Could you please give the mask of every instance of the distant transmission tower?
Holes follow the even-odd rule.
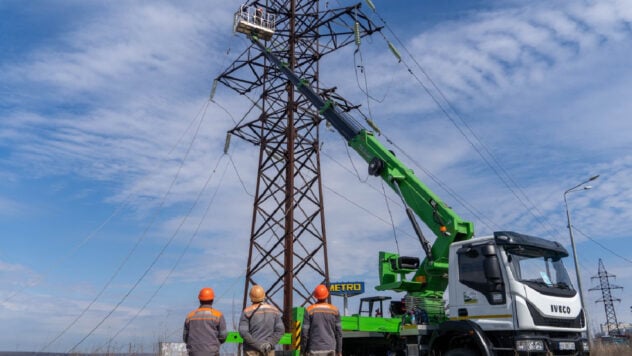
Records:
[[[589,291],[597,290],[601,290],[602,294],[602,298],[596,301],[599,302],[603,302],[604,304],[606,319],[606,328],[608,335],[613,336],[621,335],[613,302],[616,301],[620,302],[621,300],[617,298],[613,298],[611,292],[612,289],[622,289],[622,287],[616,285],[610,284],[609,279],[610,277],[615,278],[616,276],[608,273],[603,264],[601,259],[599,259],[598,275],[591,278],[591,280],[598,278],[599,280],[600,286],[589,289]]]
[[[260,52],[256,46],[250,45],[216,80],[241,95],[247,96],[252,104],[242,120],[228,132],[259,147],[258,170],[243,300],[245,307],[250,286],[258,283],[266,289],[268,300],[283,311],[285,327],[289,330],[292,306],[304,306],[309,303],[312,290],[317,284],[329,282],[329,277],[319,150],[319,114],[311,105]],[[319,60],[324,56],[378,30],[360,10],[360,4],[347,7],[319,10],[319,0],[268,0],[246,2],[240,11],[256,10],[258,14],[274,14],[276,29],[274,36],[266,44],[275,55],[314,88],[319,88]],[[320,90],[322,94],[332,95],[332,90]]]

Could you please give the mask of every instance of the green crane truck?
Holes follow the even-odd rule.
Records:
[[[490,236],[473,238],[474,230],[473,224],[462,219],[437,196],[403,163],[368,130],[330,101],[318,94],[307,81],[300,79],[287,64],[280,61],[258,38],[268,40],[273,36],[274,27],[248,23],[247,16],[236,16],[235,30],[247,34],[264,55],[314,106],[325,119],[347,140],[349,145],[367,162],[370,175],[381,177],[402,199],[408,216],[424,250],[426,258],[409,257],[387,252],[379,252],[379,291],[403,292],[405,296],[402,301],[391,303],[391,317],[379,317],[355,315],[342,317],[344,338],[343,354],[348,355],[374,355],[383,354],[452,356],[463,355],[589,355],[589,342],[581,335],[586,329],[584,313],[578,292],[574,289],[563,262],[569,253],[560,243],[511,231],[499,231]],[[435,243],[430,244],[417,224],[417,217],[436,235]],[[447,305],[443,295],[448,290]]]

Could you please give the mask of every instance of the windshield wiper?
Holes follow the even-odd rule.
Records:
[[[531,283],[539,285],[547,286],[548,287],[553,286],[550,284],[548,284],[541,279],[530,279],[528,280],[521,280],[524,282]]]
[[[568,284],[564,282],[557,282],[559,283],[555,284],[555,287],[562,289],[566,289],[570,290],[572,289],[569,284]]]

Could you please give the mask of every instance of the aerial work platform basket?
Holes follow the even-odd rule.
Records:
[[[275,29],[275,15],[264,10],[260,7],[242,5],[239,10],[235,13],[234,22],[234,31],[243,33],[249,36],[255,36],[266,41],[270,40],[274,33]]]

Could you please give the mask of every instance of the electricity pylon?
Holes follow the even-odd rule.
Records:
[[[267,61],[257,48],[251,45],[217,78],[218,82],[251,100],[251,106],[239,124],[229,131],[229,135],[234,135],[259,147],[257,178],[244,291],[243,306],[247,304],[248,289],[256,283],[266,288],[267,300],[282,310],[286,330],[290,329],[292,306],[304,306],[310,302],[311,292],[318,283],[329,283],[329,278],[319,146],[319,125],[321,118],[306,98],[295,89],[272,64]],[[346,7],[320,9],[320,2],[312,0],[269,0],[265,1],[250,1],[241,8],[254,7],[268,18],[274,13],[275,35],[265,44],[274,54],[314,88],[319,88],[319,62],[322,57],[350,44],[378,30],[361,10],[360,4]],[[331,93],[331,89],[319,89],[322,94]]]
[[[611,291],[613,289],[622,289],[621,286],[614,285],[609,282],[609,278],[615,278],[616,276],[608,273],[605,268],[601,259],[599,259],[598,275],[591,278],[591,279],[599,279],[599,287],[594,287],[588,290],[590,291],[597,290],[601,290],[602,294],[602,298],[596,301],[599,302],[603,302],[606,316],[606,330],[609,336],[618,336],[622,334],[619,327],[614,306],[614,301],[620,302],[621,300],[617,298],[613,298]]]

